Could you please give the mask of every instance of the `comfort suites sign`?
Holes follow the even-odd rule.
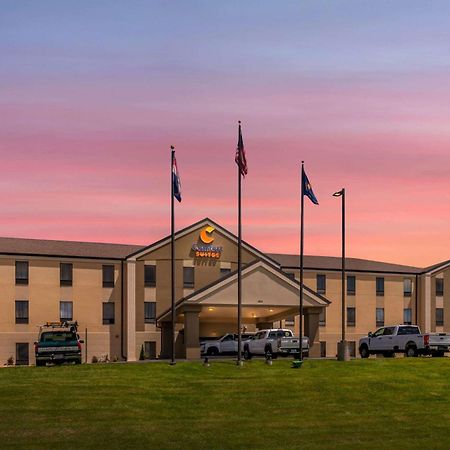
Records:
[[[215,230],[215,228],[211,226],[207,226],[200,231],[199,238],[199,242],[192,244],[192,249],[196,258],[206,258],[219,259],[222,253],[223,247],[213,245],[214,239],[215,239],[213,234]]]

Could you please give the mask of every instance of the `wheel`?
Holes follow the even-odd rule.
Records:
[[[252,357],[252,355],[249,350],[248,346],[244,348],[244,353],[243,351],[244,359],[246,360],[250,360]]]
[[[46,362],[44,361],[37,360],[36,362],[36,366],[38,367],[42,367],[46,365]]]
[[[215,347],[210,347],[209,349],[208,347],[207,354],[209,356],[217,356],[219,353],[217,348]]]
[[[384,353],[383,351],[383,356],[386,358],[393,358],[395,354],[393,351],[385,351]]]
[[[432,357],[444,357],[445,352],[443,351],[435,351],[431,353]]]
[[[81,357],[80,359],[76,359],[75,362],[76,365],[81,364]]]
[[[370,354],[368,347],[366,345],[362,345],[364,346],[361,346],[359,351],[360,353],[361,358],[367,358],[371,355]]]
[[[407,357],[417,357],[418,354],[417,347],[413,344],[406,346],[405,355]]]

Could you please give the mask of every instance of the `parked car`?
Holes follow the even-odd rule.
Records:
[[[44,366],[49,363],[61,364],[65,362],[73,362],[76,364],[81,364],[81,345],[83,341],[79,339],[77,332],[77,322],[48,322],[40,328],[38,341],[34,342],[36,362],[36,366]]]
[[[300,339],[294,336],[293,332],[289,329],[267,329],[259,331],[249,340],[244,345],[244,358],[249,359],[256,355],[263,355],[273,359],[279,356],[298,356],[300,353]],[[302,342],[302,351],[305,356],[309,353],[309,340],[307,337],[303,337]]]
[[[387,357],[392,357],[396,353],[403,353],[408,357],[413,357],[421,355],[444,356],[444,353],[450,351],[450,335],[445,333],[436,333],[422,334],[419,327],[415,325],[398,325],[394,326],[388,326],[380,328],[374,333],[369,332],[367,336],[359,340],[359,353],[362,358],[366,358],[373,354],[381,354]]]
[[[228,333],[218,339],[203,341],[200,344],[200,349],[202,354],[210,356],[223,355],[227,355],[237,354],[238,348],[238,334]],[[244,342],[251,338],[255,333],[241,333],[242,342]]]

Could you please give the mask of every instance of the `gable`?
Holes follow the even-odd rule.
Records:
[[[205,219],[175,233],[175,259],[180,260],[185,260],[194,259],[206,264],[219,261],[237,261],[237,237],[232,233],[209,219]],[[143,260],[149,260],[170,259],[171,255],[171,240],[169,235],[161,240],[130,255],[126,259]],[[243,241],[242,246],[242,262],[245,264],[257,259],[262,259],[271,264],[279,268],[279,264],[260,251]]]
[[[267,265],[261,264],[255,264],[252,270],[244,270],[242,278],[242,305],[263,306],[299,307],[299,285],[283,275],[282,276],[276,271],[272,271],[268,269]],[[221,305],[235,305],[237,297],[237,282],[236,277],[231,277],[222,283],[217,283],[217,285],[199,295],[188,300],[186,303],[203,303]],[[327,302],[319,301],[311,291],[304,289],[304,306],[326,306]]]

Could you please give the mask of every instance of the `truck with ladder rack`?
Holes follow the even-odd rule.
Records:
[[[48,363],[59,364],[66,362],[71,362],[77,364],[81,364],[82,356],[82,349],[81,344],[85,342],[80,339],[77,332],[78,324],[76,321],[65,321],[61,322],[48,322],[40,327],[38,340],[34,343],[36,362],[36,366],[44,366]]]

